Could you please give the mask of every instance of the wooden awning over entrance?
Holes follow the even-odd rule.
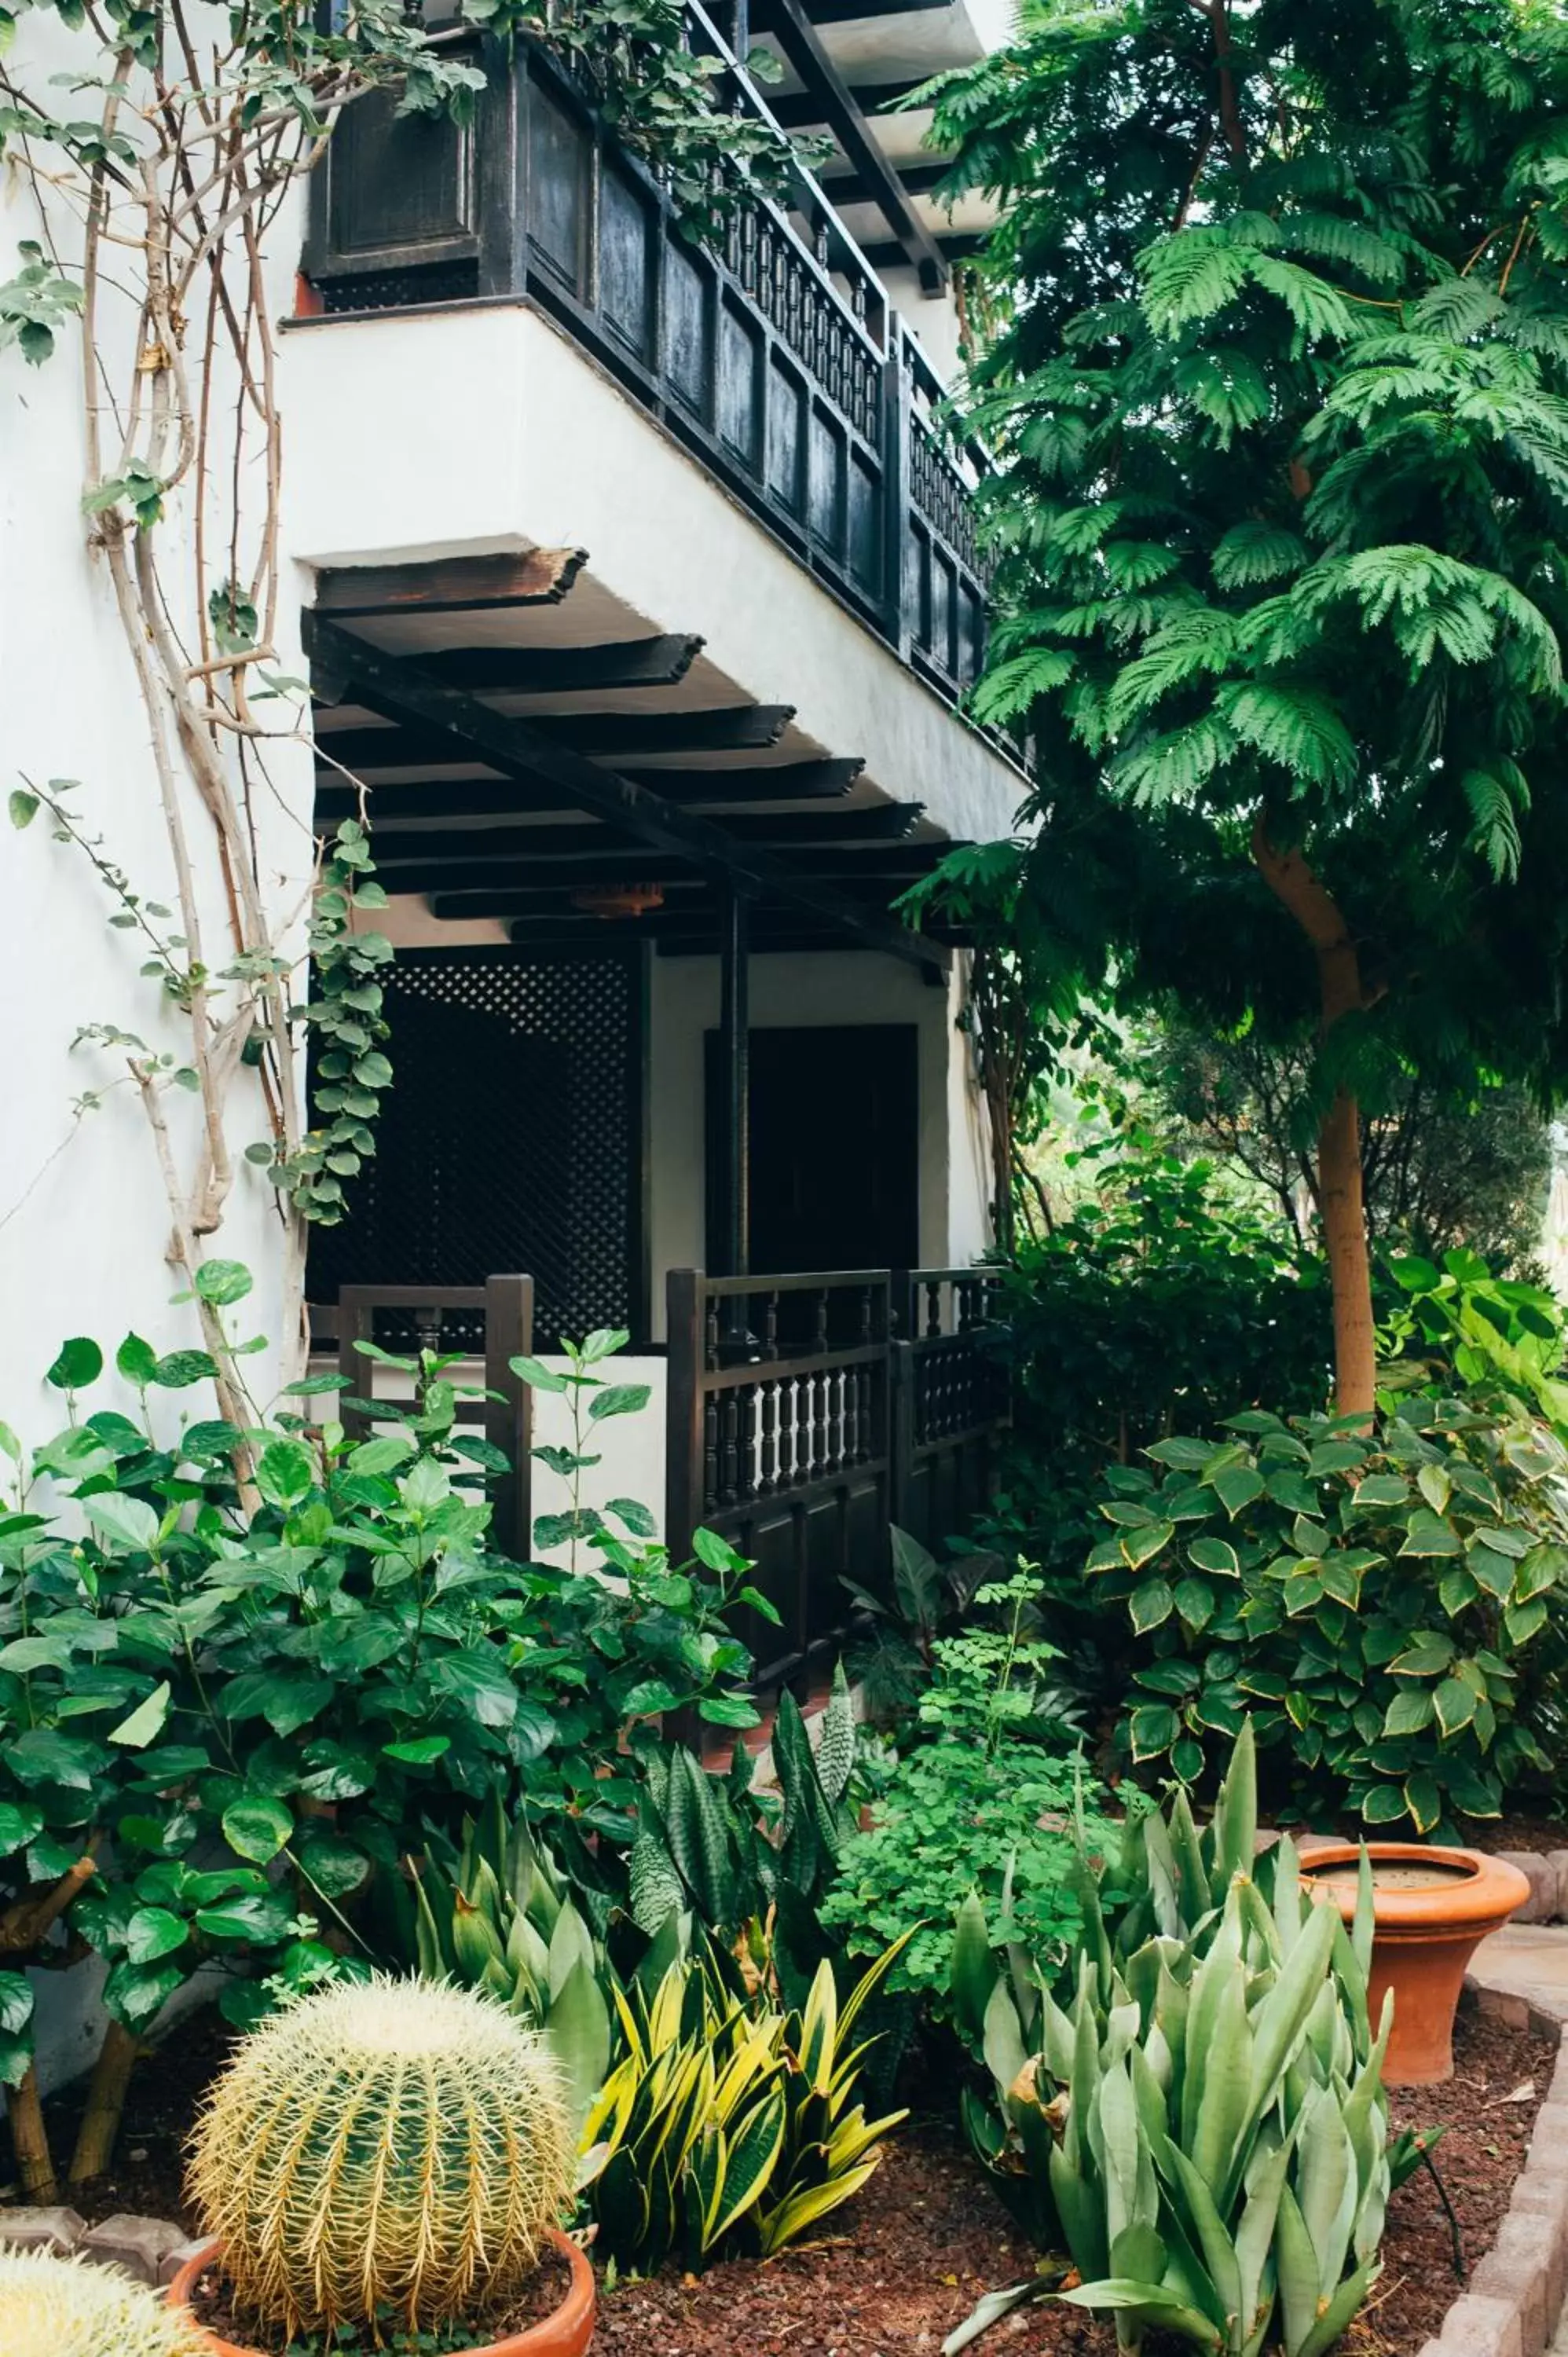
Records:
[[[790,705],[758,704],[704,659],[700,637],[650,629],[591,576],[581,550],[535,550],[424,565],[325,570],[305,627],[317,708],[317,816],[327,823],[356,812],[368,788],[378,871],[389,893],[424,896],[437,920],[503,923],[516,943],[542,951],[602,946],[610,928],[650,939],[664,954],[734,953],[738,906],[750,950],[853,947],[878,951],[942,976],[954,936],[910,931],[890,905],[951,846],[917,802],[899,800],[874,780],[860,750],[820,746],[796,729]]]

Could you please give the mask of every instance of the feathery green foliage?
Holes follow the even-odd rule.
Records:
[[[207,2229],[225,2239],[225,2266],[241,2308],[291,2336],[348,2323],[376,2331],[387,2313],[413,2331],[504,2304],[533,2271],[542,2237],[569,2203],[574,2177],[573,2145],[560,2074],[542,2042],[489,1997],[448,1985],[384,1979],[337,1986],[272,2017],[242,2041],[209,2095],[191,2140],[190,2187]]]
[[[1058,962],[1098,984],[1109,959],[1131,998],[1172,989],[1198,1017],[1283,1035],[1318,1020],[1314,1114],[1364,1099],[1374,1109],[1403,1071],[1465,1090],[1484,1071],[1552,1089],[1568,1072],[1568,1010],[1562,995],[1568,824],[1561,645],[1568,597],[1568,33],[1546,0],[1029,0],[1017,44],[937,86],[937,139],[960,152],[948,186],[993,188],[1006,209],[988,264],[1006,324],[975,365],[972,419],[1005,457],[985,496],[1002,615],[976,709],[1035,731],[1041,768],[1021,898],[1058,912]],[[1358,1291],[1364,1407],[1371,1369],[1365,1257],[1344,1249],[1355,1206],[1331,1250],[1337,1294]],[[1299,908],[1304,873],[1323,894],[1316,942]]]
[[[8,2357],[199,2357],[209,2345],[185,2309],[169,2308],[158,2294],[115,2270],[40,2251],[0,2248],[0,2346]]]

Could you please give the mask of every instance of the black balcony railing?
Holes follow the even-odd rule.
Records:
[[[314,180],[305,274],[326,312],[349,313],[522,296],[546,310],[916,669],[951,695],[973,680],[983,654],[984,597],[970,511],[974,464],[940,428],[940,385],[814,180],[797,169],[790,209],[748,201],[714,244],[694,243],[657,178],[622,146],[565,70],[536,44],[521,41],[510,64],[494,61],[471,125],[396,115],[392,94],[371,92],[347,109]],[[736,111],[767,110],[694,0],[691,38],[725,60],[715,89]],[[456,50],[481,54],[475,35],[437,35]]]

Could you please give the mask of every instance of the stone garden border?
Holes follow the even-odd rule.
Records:
[[[1426,2341],[1419,2357],[1540,2357],[1553,2342],[1568,2290],[1568,1995],[1541,1987],[1528,1994],[1511,1984],[1512,1975],[1489,1964],[1483,1948],[1466,1977],[1466,1989],[1481,2010],[1517,2029],[1558,2038],[1558,2057],[1552,2080],[1536,2118],[1527,2156],[1491,2246],[1472,2268],[1468,2285],[1447,2310],[1439,2337]]]

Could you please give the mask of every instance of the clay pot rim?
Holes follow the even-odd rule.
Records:
[[[589,2346],[596,2304],[596,2287],[592,2268],[582,2248],[558,2229],[551,2226],[544,2234],[547,2244],[568,2261],[572,2278],[566,2294],[555,2311],[517,2333],[462,2352],[462,2357],[581,2357]],[[199,2276],[222,2255],[222,2239],[214,2237],[191,2255],[169,2284],[166,2296],[168,2305],[188,2305]],[[204,2328],[197,2321],[217,2357],[264,2357],[264,2353],[224,2341]]]
[[[1522,1871],[1506,1861],[1475,1850],[1410,1842],[1377,1841],[1365,1845],[1372,1862],[1462,1863],[1469,1869],[1463,1879],[1447,1877],[1426,1889],[1379,1890],[1375,1895],[1374,1921],[1379,1932],[1407,1930],[1424,1932],[1501,1923],[1530,1898],[1530,1885]],[[1347,1923],[1353,1921],[1357,1900],[1354,1889],[1327,1890],[1319,1878],[1321,1869],[1357,1863],[1362,1845],[1348,1841],[1317,1844],[1300,1860],[1303,1888],[1316,1902],[1332,1896]]]

